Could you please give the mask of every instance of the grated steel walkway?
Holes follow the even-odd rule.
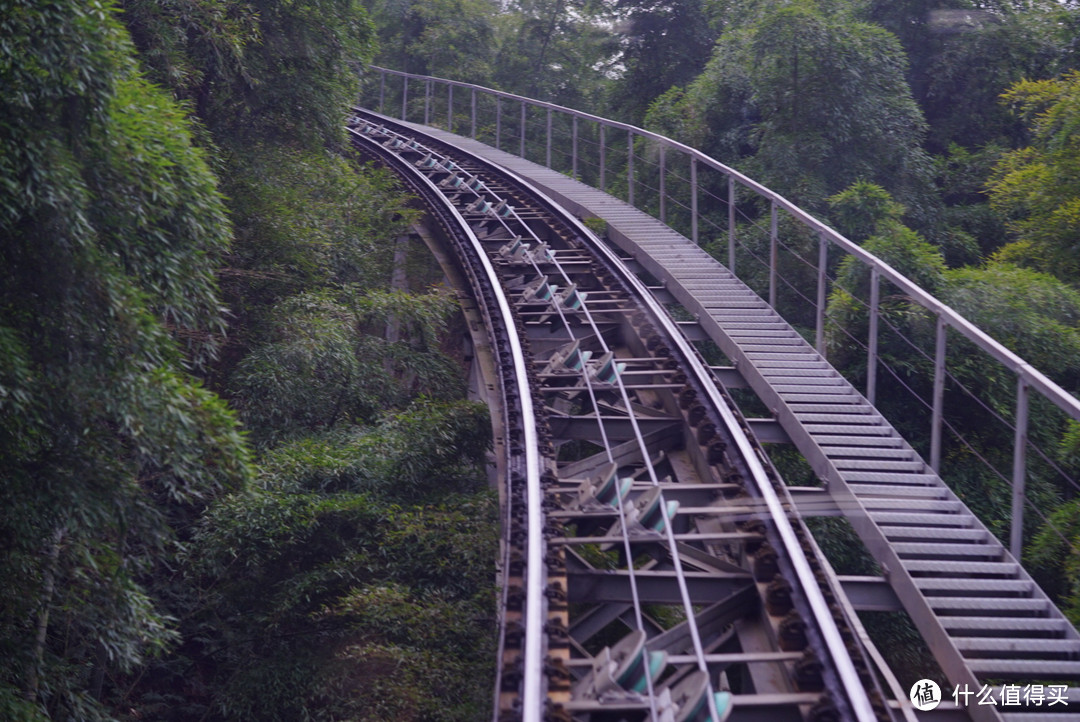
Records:
[[[1002,545],[863,396],[763,300],[706,252],[656,219],[622,201],[547,168],[464,137],[418,125],[422,130],[484,157],[521,176],[577,215],[602,217],[609,225],[609,238],[664,284],[666,291],[696,317],[705,332],[733,362],[743,378],[772,411],[790,439],[827,484],[831,496],[881,566],[892,589],[916,625],[952,686],[977,693],[987,686],[999,703],[979,705],[975,694],[955,712],[977,720],[1080,720],[1080,635]],[[1002,706],[1002,695],[1011,698],[1014,688],[1042,684],[1043,705]],[[953,709],[949,688],[940,711]],[[1063,697],[1069,704],[1049,704]]]

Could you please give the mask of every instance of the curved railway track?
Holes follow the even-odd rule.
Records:
[[[495,719],[551,721],[768,719],[777,720],[890,719],[890,713],[848,621],[833,581],[767,457],[708,367],[642,282],[585,226],[515,175],[389,119],[356,108],[348,127],[360,152],[395,171],[423,203],[431,226],[447,249],[476,306],[494,361],[485,380],[492,392],[504,512],[503,599]]]

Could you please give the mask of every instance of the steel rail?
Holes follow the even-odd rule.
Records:
[[[683,572],[672,525],[668,523],[665,527],[666,538],[673,563],[698,667],[707,673],[707,664],[689,593]],[[617,375],[615,381],[624,405],[629,412],[629,419],[652,484],[658,486],[659,480],[647,450],[646,442],[632,410],[632,405],[621,375]],[[605,353],[611,351],[588,307],[588,299],[583,299],[582,308],[588,323]],[[630,583],[634,599],[634,609],[639,629],[644,630],[633,566],[629,565]],[[654,717],[656,713],[653,681],[646,666],[645,671],[650,703]],[[710,679],[708,685],[707,698],[710,711],[714,719],[720,718],[713,696],[713,687]],[[602,417],[598,416],[597,421],[609,459],[613,460]],[[512,208],[510,213],[536,242],[540,243],[540,239]],[[582,368],[582,376],[593,404],[597,405],[595,391],[587,373]],[[627,558],[631,558],[629,531],[624,524],[621,529],[623,542]],[[571,279],[557,258],[552,255],[551,259],[566,283],[571,283]],[[554,307],[565,327],[570,327],[560,304],[556,303]],[[595,244],[600,242],[582,226],[578,231]],[[498,221],[508,233],[514,234],[504,216],[498,216]],[[537,273],[544,275],[535,259],[530,258],[530,262]],[[508,201],[489,189],[487,193],[497,201]],[[623,498],[617,497],[620,517],[624,515]],[[661,490],[660,497],[660,509],[666,509],[666,501]],[[521,187],[528,187],[524,180],[519,177],[514,179]],[[667,319],[667,314],[657,314],[659,318]],[[529,187],[530,192],[539,193],[537,189]],[[439,154],[444,160],[448,160],[447,156]],[[569,213],[566,218],[575,220]]]
[[[707,667],[688,592],[680,571],[680,587],[699,666],[704,671]],[[506,219],[512,216],[536,243],[543,243],[535,231],[521,218],[513,207],[507,206],[511,209],[507,216],[497,215],[495,220],[512,236],[517,235]],[[636,624],[639,630],[645,631],[638,588],[633,566],[629,564],[628,571]],[[605,352],[611,351],[601,331],[588,307],[588,300],[582,300],[582,308],[588,323]],[[630,420],[634,427],[634,435],[646,461],[654,485],[659,483],[649,460],[643,436],[631,411]],[[644,669],[651,713],[654,718],[658,718],[654,681],[647,665]],[[596,420],[609,461],[614,461],[603,417],[598,415]],[[475,189],[478,195],[481,191],[492,203],[509,202],[485,184]],[[596,392],[587,372],[583,367],[581,376],[594,407],[598,407]],[[631,543],[628,530],[624,524],[621,530],[621,540],[627,559],[632,558]],[[445,167],[454,167],[452,159],[432,148],[424,147],[431,157],[437,157]],[[572,281],[565,268],[553,254],[549,254],[550,261],[569,285]],[[620,375],[615,379],[627,410],[632,408],[625,386]],[[569,329],[570,325],[560,304],[554,303],[554,309],[564,326]],[[712,694],[711,681],[709,687],[709,707],[714,719],[719,717]],[[678,560],[676,546],[668,525],[669,544],[673,559]],[[387,135],[396,135],[405,141],[413,137],[382,128]],[[530,257],[529,262],[538,274],[545,275],[536,260]],[[483,181],[463,169],[457,172],[471,180]],[[618,497],[618,509],[620,516],[624,516],[623,499]],[[661,495],[662,509],[665,501]]]
[[[769,512],[770,518],[782,540],[785,554],[793,567],[819,629],[853,714],[858,719],[872,720],[876,717],[799,541],[770,478],[734,414],[712,382],[710,373],[678,328],[640,280],[627,271],[615,254],[598,240],[586,227],[570,214],[563,212],[563,221],[574,227],[580,236],[590,241],[592,252],[603,257],[609,266],[619,271],[623,280],[638,296],[638,300],[646,306],[678,348],[731,435]],[[528,192],[545,201],[549,211],[555,212],[560,208],[525,180],[500,167],[499,172]],[[695,656],[702,669],[706,669],[704,652],[692,623],[690,629],[694,640]],[[672,528],[668,524],[667,533],[671,553],[678,572],[679,559]],[[470,232],[473,245],[485,260],[485,268],[494,273],[479,240]],[[685,584],[682,579],[681,591],[690,621],[694,617]],[[642,453],[653,485],[659,483],[647,453]],[[632,407],[620,378],[619,388],[627,409]],[[607,345],[591,317],[590,322],[605,350]],[[635,437],[645,452],[644,440],[639,429],[635,428]],[[709,681],[709,702],[712,713],[716,714]],[[526,697],[522,712],[528,712],[530,706]],[[424,176],[424,181],[438,193],[433,183]],[[558,266],[564,278],[570,280],[564,269]],[[565,319],[559,306],[554,304],[561,318]],[[501,305],[507,304],[505,297],[500,294]],[[628,548],[629,542],[623,528],[624,541]],[[489,165],[485,160],[475,159],[480,164]],[[522,393],[522,400],[528,399],[528,393]],[[538,648],[529,646],[527,637],[526,650]],[[455,208],[455,215],[465,222]]]
[[[497,302],[499,314],[506,329],[515,372],[513,381],[521,404],[526,469],[527,545],[525,604],[525,637],[523,659],[522,708],[523,722],[540,722],[543,705],[542,675],[543,645],[542,641],[545,579],[542,498],[540,479],[539,441],[535,421],[535,411],[529,384],[524,352],[517,334],[512,332],[515,322],[511,309],[494,268],[481,243],[463,216],[423,173],[415,172],[410,175],[417,182],[427,186],[426,199],[440,205],[443,211],[457,222],[456,231],[468,240],[487,278],[487,282]],[[350,133],[362,138],[360,133],[348,128]],[[401,163],[398,167],[405,168],[407,164]]]

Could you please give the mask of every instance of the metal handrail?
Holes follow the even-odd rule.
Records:
[[[698,211],[697,183],[698,165],[703,165],[727,176],[729,180],[729,266],[734,266],[734,196],[737,183],[770,202],[774,238],[776,225],[776,209],[781,208],[819,236],[817,334],[817,349],[823,352],[825,272],[828,243],[859,260],[871,270],[871,299],[877,299],[881,279],[889,281],[911,299],[937,316],[933,418],[932,422],[930,466],[937,470],[940,462],[946,328],[950,327],[1017,376],[1017,418],[1015,423],[1012,523],[1010,550],[1015,558],[1020,556],[1021,544],[1029,390],[1034,389],[1074,420],[1080,421],[1080,401],[1037,369],[895,269],[779,194],[730,167],[696,149],[652,131],[563,106],[465,82],[393,70],[372,65],[369,69],[382,74],[403,77],[406,90],[409,79],[446,85],[449,89],[462,88],[522,104],[522,116],[526,105],[548,110],[548,168],[550,164],[550,111],[558,112],[576,119],[581,119],[595,123],[600,127],[626,131],[629,135],[630,152],[627,174],[631,177],[630,200],[633,204],[633,138],[640,137],[685,154],[691,159],[691,218],[693,240],[697,241]],[[868,395],[873,403],[876,337],[872,337]],[[429,122],[428,104],[431,96],[429,84],[425,99],[425,122]],[[472,104],[474,138],[476,106],[474,94]],[[403,92],[402,112],[405,116],[407,93]],[[876,318],[871,318],[872,330],[876,328]],[[521,149],[524,150],[524,123]]]

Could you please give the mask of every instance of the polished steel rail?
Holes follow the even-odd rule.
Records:
[[[544,609],[544,551],[539,449],[533,402],[524,354],[519,337],[514,333],[515,319],[491,262],[475,234],[459,212],[421,172],[409,176],[412,182],[426,187],[425,200],[451,221],[453,232],[466,239],[473,251],[472,260],[481,266],[484,277],[481,281],[495,298],[500,322],[507,331],[505,341],[510,347],[510,358],[514,371],[511,378],[502,380],[505,385],[513,384],[520,407],[520,422],[523,435],[521,450],[525,458],[526,506],[528,515],[525,526],[527,537],[526,581],[524,606],[526,618],[525,629],[525,649],[535,651],[525,655],[522,698],[523,722],[539,722],[543,708],[543,690],[541,686],[543,657],[541,653]]]

